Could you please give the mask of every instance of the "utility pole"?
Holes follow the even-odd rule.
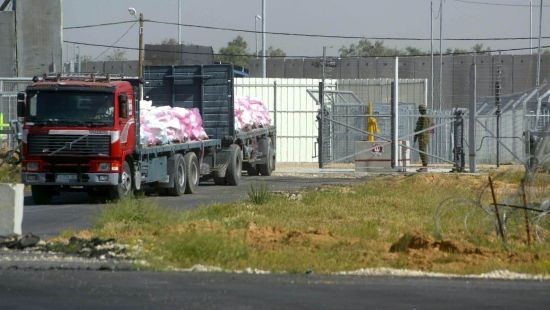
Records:
[[[140,13],[139,18],[139,54],[138,67],[138,71],[139,79],[143,81],[144,75],[144,40],[143,35],[144,37],[143,28],[144,22],[143,13]],[[140,83],[140,100],[143,100],[143,85],[144,84]]]
[[[440,61],[439,80],[439,111],[441,111],[442,107],[442,85],[443,69],[442,46],[443,26],[443,0],[440,0],[440,10],[439,14],[440,22],[440,38],[439,42],[440,56]]]
[[[430,4],[430,36],[431,66],[431,86],[430,84],[431,92],[431,101],[430,99],[431,104],[431,108],[433,111],[434,103],[434,63],[433,42],[433,1],[431,1]]]
[[[537,69],[536,78],[537,100],[537,108],[536,123],[535,127],[539,125],[539,118],[541,106],[540,89],[540,82],[541,60],[541,44],[543,13],[543,0],[540,0],[539,26],[538,42],[538,46]]]
[[[530,50],[530,54],[533,54],[533,50],[532,33],[532,0],[530,0],[529,3],[529,38]]]
[[[497,78],[495,82],[495,103],[496,109],[495,113],[496,117],[496,138],[497,142],[496,147],[496,162],[497,168],[500,167],[500,142],[501,112],[501,68],[500,63],[497,68]]]
[[[181,45],[182,41],[181,40],[181,0],[178,0],[178,45]]]
[[[266,0],[262,0],[262,77],[266,79]]]

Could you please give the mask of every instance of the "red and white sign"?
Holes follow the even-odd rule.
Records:
[[[382,145],[374,144],[371,149],[371,153],[375,156],[382,156],[384,149]]]

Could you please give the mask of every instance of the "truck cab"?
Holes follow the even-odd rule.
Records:
[[[25,94],[20,95],[18,105],[19,114],[23,119],[22,152],[24,159],[22,163],[22,179],[25,184],[31,185],[33,199],[37,203],[48,203],[54,195],[62,190],[79,189],[102,192],[114,198],[123,195],[131,190],[131,177],[125,174],[131,173],[130,169],[125,169],[125,162],[136,149],[136,82],[128,80],[112,80],[108,77],[101,79],[94,77],[80,79],[46,78],[40,80],[35,78],[35,82],[27,88]]]

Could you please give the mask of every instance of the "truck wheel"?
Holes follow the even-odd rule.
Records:
[[[181,154],[175,154],[174,162],[173,183],[174,181],[173,187],[168,189],[167,193],[172,196],[180,196],[184,194],[186,189],[186,171],[187,171],[185,163],[184,158]]]
[[[262,176],[271,176],[272,171],[276,170],[275,169],[276,159],[275,151],[271,138],[269,138],[269,144],[266,159],[266,163],[264,164],[258,164],[257,166],[259,171]]]
[[[196,154],[192,152],[188,152],[190,153],[185,154],[184,159],[185,166],[187,170],[186,173],[187,181],[186,179],[185,193],[188,194],[195,193],[198,185],[199,185],[200,175],[200,170],[198,160]]]
[[[242,152],[239,146],[235,144],[231,144],[229,148],[231,153],[229,157],[228,165],[226,173],[226,183],[229,185],[237,185],[239,184],[242,172]]]
[[[120,176],[119,184],[111,188],[109,196],[114,200],[124,199],[132,194],[132,172],[129,163],[125,161],[123,165],[123,170]]]
[[[48,204],[50,203],[53,196],[53,192],[47,186],[33,185],[32,187],[31,185],[32,198],[35,204]]]

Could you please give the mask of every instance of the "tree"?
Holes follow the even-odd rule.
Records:
[[[361,56],[396,56],[402,53],[396,48],[389,48],[384,46],[384,42],[379,40],[375,40],[374,44],[367,39],[361,39],[357,45],[352,44],[348,47],[343,46],[339,49],[340,57]]]
[[[272,47],[269,47],[267,51],[267,55],[271,57],[286,57],[286,54],[283,50],[279,48],[275,48],[271,46]]]
[[[475,52],[481,54],[490,54],[490,47],[484,48],[483,44],[479,43],[477,44],[476,44],[471,48],[473,52]]]
[[[176,39],[172,38],[166,38],[168,39],[163,39],[161,42],[162,45],[178,45],[178,41]]]
[[[426,52],[421,50],[421,49],[409,46],[405,48],[407,55],[412,55],[417,56],[430,54]]]
[[[92,61],[92,57],[89,55],[81,55],[80,58],[80,62],[90,62]]]
[[[105,57],[107,61],[123,61],[127,60],[126,53],[126,51],[121,49],[113,49],[112,53],[109,55],[108,55]]]
[[[452,49],[453,48],[447,48],[447,51],[446,49],[445,54],[468,54],[469,52],[468,50],[460,48],[456,48]]]
[[[216,60],[222,63],[231,63],[238,66],[247,67],[249,60],[251,56],[247,49],[247,44],[245,40],[241,36],[237,36],[233,41],[229,42],[227,46],[220,49],[219,54],[216,58]]]

